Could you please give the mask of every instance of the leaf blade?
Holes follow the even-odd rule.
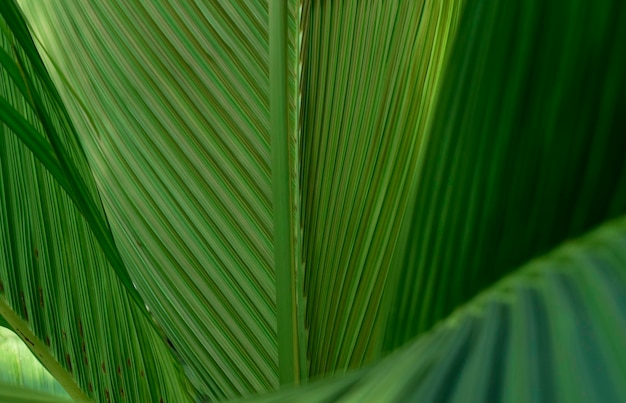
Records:
[[[294,322],[298,322],[295,297],[277,301],[275,258],[280,255],[278,244],[296,248],[299,223],[294,219],[280,235],[275,231],[275,192],[280,183],[289,187],[290,196],[280,195],[290,209],[278,212],[296,218],[297,149],[298,1],[288,1],[284,32],[277,36],[287,74],[286,91],[270,92],[272,65],[271,15],[268,2],[177,2],[162,4],[139,2],[127,8],[112,4],[62,4],[50,2],[27,9],[47,54],[58,69],[54,76],[61,88],[89,156],[120,251],[139,290],[186,365],[187,374],[208,398],[222,398],[276,388],[287,363],[303,355],[296,349],[279,365],[280,357],[291,352],[293,348],[278,349],[277,308],[294,312]],[[283,147],[283,140],[272,140],[271,109],[282,99],[281,116],[287,120],[288,149],[279,150],[275,162],[288,158],[288,176],[274,179],[274,142]],[[296,287],[296,251],[288,266],[280,265],[291,278],[280,284]],[[72,88],[67,76],[70,70],[79,84]],[[65,43],[80,51],[80,57],[66,49]]]

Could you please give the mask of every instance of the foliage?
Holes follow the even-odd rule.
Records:
[[[7,328],[0,327],[0,382],[6,384],[19,385],[32,390],[36,390],[66,397],[67,394],[60,384],[54,379],[35,357],[21,339],[17,335]]]
[[[532,259],[626,212],[626,53],[626,6],[619,0],[594,2],[457,0],[435,1],[189,0],[116,2],[60,1],[0,1],[0,189],[0,313],[74,399],[180,401],[245,397],[339,373],[328,380],[260,397],[267,400],[410,399],[473,401],[520,400],[619,401],[626,393],[619,381],[626,359],[618,350],[624,336],[624,220],[617,221],[540,259]]]

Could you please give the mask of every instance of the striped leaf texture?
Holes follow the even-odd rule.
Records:
[[[113,267],[129,293],[140,304],[142,299],[134,288],[117,250],[107,225],[103,210],[98,198],[96,188],[82,148],[78,140],[57,92],[36,50],[27,27],[15,3],[6,1],[0,9],[3,17],[3,46],[0,55],[5,75],[4,97],[1,105],[3,110],[2,121],[34,154],[75,204],[90,225],[95,236],[104,249]],[[15,100],[9,99],[11,91],[21,95],[38,121],[40,128],[34,126],[16,109]]]
[[[303,259],[306,270],[305,287],[307,302],[306,318],[311,377],[357,367],[379,356],[382,334],[390,306],[382,303],[382,292],[386,283],[396,242],[407,205],[412,179],[420,169],[426,137],[439,87],[442,68],[462,7],[462,1],[307,1],[304,6],[303,23],[302,175]]]
[[[373,401],[398,402],[413,401],[436,402],[618,402],[626,400],[626,384],[622,381],[626,368],[626,351],[623,347],[626,336],[626,312],[624,301],[626,290],[626,217],[603,225],[583,238],[564,244],[549,254],[530,262],[479,295],[430,331],[372,367],[289,391],[248,400],[258,402],[352,402]]]
[[[412,213],[407,217],[393,281],[389,281],[388,292],[394,308],[386,331],[385,348],[390,351],[431,327],[458,306],[514,268],[569,238],[577,236],[607,219],[624,213],[626,208],[626,54],[622,50],[626,45],[626,7],[622,1],[604,0],[592,4],[566,1],[522,1],[506,2],[471,0],[466,5],[443,80],[423,167],[413,186]]]
[[[299,218],[297,117],[298,109],[298,47],[299,7],[297,1],[134,1],[130,2],[21,1],[59,90],[77,127],[77,132],[89,158],[119,251],[142,297],[185,364],[186,375],[205,398],[222,398],[273,389],[299,378],[303,318],[295,313],[301,293],[297,291]]]
[[[79,400],[118,401],[125,398],[134,401],[190,401],[189,389],[178,364],[142,306],[132,299],[133,292],[138,295],[132,284],[124,285],[124,267],[114,246],[86,159],[66,112],[38,55],[21,14],[13,2],[1,2],[0,10],[0,251],[0,314],[72,397]]]
[[[303,0],[207,0],[131,1],[19,0],[45,60],[43,65],[13,2],[2,2],[4,25],[1,158],[3,270],[0,312],[31,348],[77,398],[183,401],[189,398],[183,372],[200,401],[251,395],[368,364],[401,347],[399,352],[372,367],[267,397],[268,401],[618,401],[626,399],[620,379],[626,360],[619,348],[624,336],[625,244],[626,224],[623,218],[510,274],[524,263],[626,211],[626,52],[626,7],[620,0],[572,1],[418,0],[325,1]]]

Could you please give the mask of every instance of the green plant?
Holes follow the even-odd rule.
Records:
[[[290,401],[379,399],[472,400],[624,400],[626,391],[619,378],[626,360],[619,348],[624,336],[625,234],[623,218],[517,272],[516,267],[626,212],[626,122],[622,112],[626,103],[626,8],[619,0],[603,0],[590,4],[566,1],[320,1],[272,0],[132,2],[20,1],[23,12],[13,0],[0,3],[1,50],[0,225],[0,313],[74,399],[180,401],[245,397],[324,377],[322,381],[258,398]],[[589,333],[575,322],[589,323]]]
[[[22,386],[28,389],[51,393],[55,395],[68,397],[66,393],[58,382],[52,377],[35,357],[24,343],[15,333],[4,327],[0,327],[0,383],[7,384],[14,384]]]

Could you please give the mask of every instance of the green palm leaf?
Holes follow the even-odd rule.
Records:
[[[57,78],[80,137],[90,159],[119,250],[142,296],[187,366],[187,373],[196,387],[207,397],[217,398],[268,390],[299,379],[303,321],[296,316],[297,248],[299,231],[296,120],[297,106],[298,2],[237,1],[233,2],[133,2],[129,4],[44,1],[22,2]]]
[[[141,299],[130,281],[113,243],[88,164],[65,111],[36,51],[20,13],[13,3],[3,2],[0,6],[1,61],[0,66],[0,99],[3,106],[0,115],[0,251],[0,313],[36,356],[61,383],[73,398],[84,400],[98,396],[102,399],[158,400],[162,398],[180,401],[189,399],[186,383],[174,358],[141,305],[135,303]],[[124,275],[129,282],[124,287]]]
[[[4,97],[0,101],[2,108],[2,121],[33,153],[68,195],[90,225],[94,234],[106,252],[109,260],[131,296],[140,303],[141,299],[134,288],[115,246],[99,202],[94,182],[82,148],[78,140],[57,92],[38,54],[19,9],[13,2],[5,2],[0,9],[3,17],[2,32],[2,49],[0,57],[5,75]],[[21,102],[37,122],[34,127],[17,107],[16,102]]]
[[[405,1],[366,1],[306,2],[305,38],[303,83],[306,93],[302,107],[302,166],[303,254],[306,270],[307,325],[310,329],[308,348],[312,376],[358,366],[378,357],[388,309],[382,299],[396,241],[407,206],[411,179],[420,168],[429,123],[440,84],[441,72],[449,42],[454,35],[462,1]]]
[[[626,353],[622,345],[626,332],[626,313],[623,296],[626,291],[626,217],[602,226],[579,240],[566,243],[551,253],[527,264],[476,297],[430,331],[376,365],[333,379],[312,384],[302,388],[248,400],[259,402],[355,402],[363,401],[514,402],[549,401],[586,402],[617,402],[626,400],[626,386],[623,381],[623,374],[626,369]]]
[[[619,1],[607,1],[591,4],[531,1],[499,3],[477,0],[467,3],[444,77],[423,168],[413,186],[413,210],[404,222],[406,232],[398,250],[396,278],[389,282],[388,290],[394,307],[386,332],[386,348],[389,352],[416,335],[427,330],[458,306],[520,264],[550,249],[565,239],[577,236],[607,219],[626,213],[626,120],[623,112],[626,99],[626,55],[619,50],[626,45],[626,9]]]
[[[13,2],[3,3],[2,103],[0,245],[4,251],[0,275],[8,298],[0,300],[0,312],[47,366],[80,399],[93,381],[99,399],[178,400],[190,398],[183,374],[154,328],[161,328],[200,400],[244,396],[361,366],[414,341],[377,365],[328,380],[262,398],[270,401],[401,400],[450,401],[617,401],[626,399],[620,379],[626,359],[619,346],[626,334],[623,318],[626,223],[622,219],[501,279],[522,264],[626,211],[626,122],[622,112],[626,103],[626,6],[615,0],[587,4],[564,1],[308,1],[288,0],[84,2],[20,0],[60,95],[55,90]],[[103,372],[130,356],[152,374],[115,378]],[[77,361],[86,351],[106,363],[101,372]],[[50,348],[45,347],[46,334],[54,334]]]

